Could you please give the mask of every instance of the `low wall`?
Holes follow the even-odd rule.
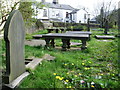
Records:
[[[26,31],[25,29],[26,33],[30,34],[38,31],[38,30],[42,30],[49,27],[65,27],[69,28],[71,26],[81,26],[79,25],[84,26],[88,27],[87,26],[87,24],[85,23],[70,23],[58,22],[54,22],[44,23],[37,21],[39,22],[37,22],[34,24],[28,27],[26,27]],[[90,23],[90,27],[97,28],[99,28],[100,25],[98,24],[94,24]]]
[[[39,22],[38,19],[36,23],[32,23],[31,25],[27,26],[26,26],[25,30],[27,34],[30,34],[36,32],[40,30],[43,30],[44,28],[44,26],[42,22]]]
[[[53,23],[53,27],[65,27],[66,26],[67,27],[72,26],[76,26],[80,25],[87,26],[87,24],[85,23],[70,23],[58,22],[51,22]],[[90,23],[90,27],[94,27],[99,28],[100,25],[98,24],[94,24]]]

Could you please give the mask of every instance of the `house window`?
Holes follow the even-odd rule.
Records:
[[[59,11],[56,11],[56,17],[57,17],[61,16],[59,15]]]
[[[55,16],[55,11],[52,11],[52,16]]]
[[[47,17],[47,10],[45,8],[43,11],[43,17]]]
[[[84,19],[86,19],[86,14],[84,14]]]
[[[59,13],[57,13],[56,16],[59,17]]]
[[[69,18],[69,14],[70,13],[66,12],[66,18]]]

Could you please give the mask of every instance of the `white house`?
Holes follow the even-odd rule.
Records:
[[[41,9],[37,9],[38,13],[36,17],[36,18],[41,20],[42,21],[49,20],[49,21],[64,22],[76,22],[77,20],[77,11],[80,9],[76,9],[70,6],[71,5],[59,4],[58,0],[53,0],[53,2],[51,3],[45,2],[45,0],[42,0],[42,4],[46,6]]]

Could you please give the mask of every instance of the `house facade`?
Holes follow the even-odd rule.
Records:
[[[36,17],[36,19],[40,19],[42,21],[46,21],[47,20],[57,22],[76,22],[77,20],[77,13],[78,9],[76,9],[70,6],[71,5],[59,4],[58,0],[53,0],[53,2],[51,3],[45,2],[45,0],[42,0],[42,4],[46,6],[41,9],[37,9],[38,13]]]

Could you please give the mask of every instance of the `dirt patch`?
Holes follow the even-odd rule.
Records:
[[[33,39],[29,41],[27,40],[25,41],[25,45],[34,46],[45,46],[46,44],[45,40],[37,40]]]

